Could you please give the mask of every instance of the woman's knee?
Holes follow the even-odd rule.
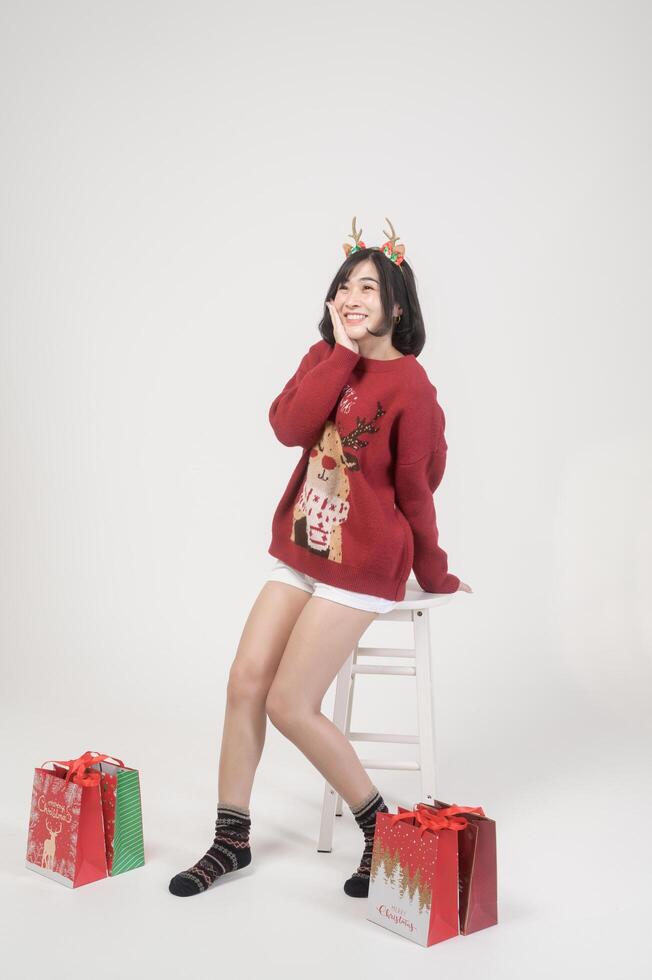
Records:
[[[287,733],[298,720],[300,713],[300,706],[297,702],[296,694],[292,694],[278,685],[272,684],[266,698],[265,707],[266,713],[273,725],[282,732]]]
[[[235,704],[240,703],[264,702],[270,688],[272,679],[254,664],[234,660],[230,670],[227,687],[227,697],[228,701]]]

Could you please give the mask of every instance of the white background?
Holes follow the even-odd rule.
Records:
[[[322,3],[5,2],[0,9],[1,162],[0,509],[3,778],[1,878],[6,977],[114,977],[118,953],[127,977],[263,968],[273,976],[327,976],[350,967],[387,978],[421,966],[459,977],[643,976],[648,868],[651,528],[650,265],[650,6],[635,2]],[[341,885],[359,862],[363,838],[346,808],[330,855],[315,851],[324,779],[271,724],[251,801],[253,864],[201,896],[185,902],[167,893],[168,879],[200,857],[212,839],[226,680],[244,621],[274,559],[268,553],[272,513],[301,451],[278,444],[266,418],[269,406],[315,340],[327,286],[341,261],[353,213],[368,244],[379,244],[389,214],[416,274],[429,338],[421,358],[447,417],[448,468],[436,500],[442,547],[473,595],[459,594],[433,618],[438,794],[445,801],[481,806],[497,821],[500,925],[424,950],[365,920],[365,902],[346,897]],[[123,876],[70,891],[23,868],[33,767],[50,758],[67,758],[88,749],[116,754],[141,772],[147,865]],[[387,677],[359,683],[353,728],[410,732],[415,709],[413,680]],[[371,773],[390,806],[419,799],[416,774]]]

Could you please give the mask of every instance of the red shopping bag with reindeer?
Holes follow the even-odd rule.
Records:
[[[108,876],[100,783],[101,773],[88,770],[88,766],[108,757],[104,756],[91,757],[89,752],[77,759],[64,761],[49,760],[40,767],[35,769],[29,826],[26,861],[27,867],[69,887],[77,887]],[[53,770],[45,767],[53,765]]]

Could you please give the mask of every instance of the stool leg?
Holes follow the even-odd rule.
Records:
[[[337,677],[333,716],[333,722],[343,733],[346,727],[347,711],[352,674],[351,670],[354,656],[352,652],[338,673]],[[328,852],[332,851],[334,819],[338,795],[326,780],[325,782],[320,829],[317,850],[321,852]]]
[[[433,802],[436,798],[435,771],[435,737],[432,704],[431,659],[431,644],[429,624],[429,609],[414,610],[413,616],[417,695],[419,746],[421,777],[421,799],[425,802]]]

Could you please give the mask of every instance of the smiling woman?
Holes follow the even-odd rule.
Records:
[[[272,518],[272,541],[267,551],[277,559],[249,614],[229,675],[219,772],[218,812],[213,845],[195,865],[171,879],[170,891],[179,896],[199,894],[227,873],[245,868],[251,861],[249,800],[264,741],[266,717],[298,747],[348,805],[365,838],[364,852],[357,869],[344,883],[345,894],[362,898],[368,894],[376,815],[388,809],[348,739],[321,711],[322,700],[344,662],[377,614],[390,611],[404,597],[411,568],[424,592],[472,591],[448,570],[446,552],[439,547],[433,495],[443,476],[446,456],[445,421],[434,387],[416,358],[426,338],[412,273],[393,237],[382,249],[363,248],[354,228],[355,248],[350,248],[327,293],[326,311],[319,328],[323,338],[312,345],[269,409],[269,420],[280,443],[304,450]]]

